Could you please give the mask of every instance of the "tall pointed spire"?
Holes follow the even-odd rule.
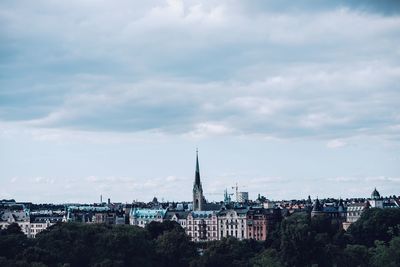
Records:
[[[203,205],[205,204],[205,200],[203,195],[203,191],[200,178],[200,173],[198,155],[198,149],[196,149],[196,164],[195,177],[195,181],[193,187],[193,210],[196,211],[203,210]]]
[[[199,185],[201,185],[200,178],[199,161],[198,160],[198,150],[196,147],[196,164],[195,179],[195,185],[201,186]]]

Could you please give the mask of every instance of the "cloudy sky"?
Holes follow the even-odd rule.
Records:
[[[206,198],[210,200],[222,200],[223,190],[238,184],[240,190],[248,191],[253,199],[260,193],[273,200],[313,197],[368,197],[375,187],[384,195],[400,194],[400,4],[396,1],[219,1],[52,1],[48,0],[28,1],[3,0],[0,7],[0,198],[14,198],[20,201],[49,202],[96,202],[101,194],[116,201],[151,200],[154,196],[166,200],[190,200],[195,168],[195,149],[199,148],[201,175]]]

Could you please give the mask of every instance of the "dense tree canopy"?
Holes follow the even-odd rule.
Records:
[[[232,237],[213,242],[197,244],[191,242],[179,225],[174,222],[152,223],[145,228],[127,225],[115,226],[99,224],[59,223],[38,234],[36,239],[27,239],[17,224],[12,224],[6,229],[0,231],[0,266],[178,266],[335,266],[400,266],[400,209],[370,209],[364,213],[360,219],[349,228],[348,232],[343,231],[338,224],[323,216],[312,218],[306,213],[294,214],[286,218],[270,232],[265,242],[250,240],[240,241]]]

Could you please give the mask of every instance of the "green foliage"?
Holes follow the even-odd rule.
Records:
[[[360,244],[364,244],[369,247],[374,245],[375,240],[379,240],[383,241],[388,242],[395,236],[400,235],[400,209],[384,209],[372,208],[374,209],[369,209],[364,212],[359,220],[351,225],[349,229],[349,233],[353,236],[355,243]]]
[[[376,244],[376,247],[372,249],[371,265],[374,266],[384,266],[391,267],[400,266],[400,236],[396,236],[398,237],[394,237],[387,246],[383,241],[376,241],[375,246]]]
[[[199,260],[192,265],[197,266],[250,266],[250,261],[256,254],[262,250],[262,244],[256,241],[252,240],[248,240],[240,241],[232,237],[228,237],[216,242],[211,242],[207,249],[205,251],[203,256],[199,258]]]
[[[179,231],[184,233],[184,231],[183,229],[177,222],[173,221],[167,221],[161,222],[163,223],[153,221],[146,225],[145,229],[149,232],[151,238],[154,239],[155,239],[161,235],[165,232],[174,230]]]
[[[0,231],[0,257],[3,257],[7,259],[12,259],[19,253],[30,246],[31,241],[24,235],[20,228],[18,224],[12,223],[7,228]]]
[[[283,266],[283,264],[280,259],[278,252],[274,249],[267,249],[262,252],[258,254],[252,259],[251,264],[252,266],[257,267],[262,267],[266,266],[271,267],[279,267]]]
[[[196,256],[196,248],[187,235],[181,230],[174,229],[170,231],[166,231],[156,239],[156,249],[159,266],[167,266],[165,267],[174,266],[178,267],[183,266],[189,266],[189,264]]]
[[[347,246],[344,250],[342,256],[343,257],[340,261],[341,265],[344,266],[368,266],[369,258],[370,258],[370,254],[367,247],[362,245],[347,245]]]

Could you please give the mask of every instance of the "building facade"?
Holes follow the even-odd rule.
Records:
[[[250,208],[244,207],[246,208],[241,208],[222,210],[218,213],[218,224],[219,236],[220,238],[232,236],[241,240],[248,238],[247,229],[248,231],[247,224],[247,213]]]
[[[218,220],[216,211],[193,211],[188,214],[187,218],[186,227],[186,232],[191,239],[196,242],[201,241],[210,241],[219,239],[218,232]]]

